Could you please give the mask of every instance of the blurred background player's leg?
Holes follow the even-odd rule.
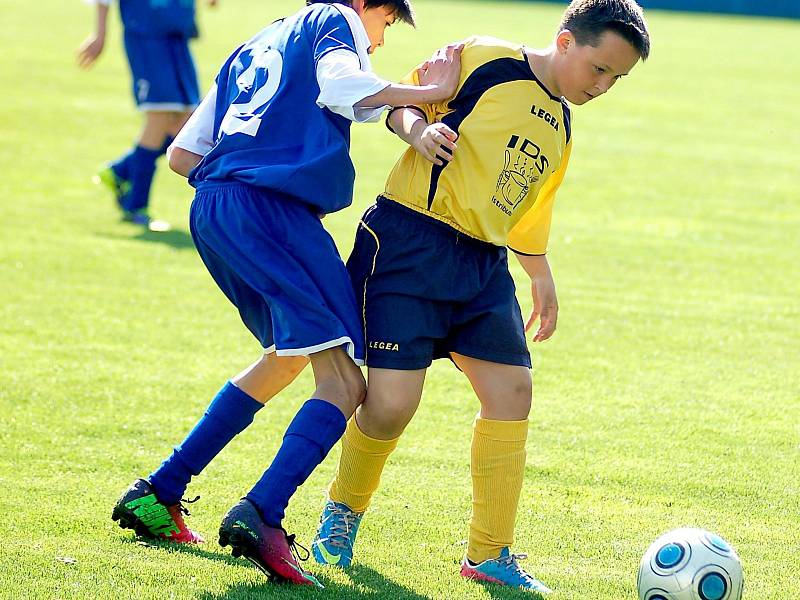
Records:
[[[114,191],[120,208],[126,220],[145,225],[149,223],[147,212],[149,206],[150,190],[155,173],[157,160],[163,155],[174,137],[189,117],[191,112],[146,111],[144,126],[134,147],[118,159],[110,164],[108,169],[97,176]]]

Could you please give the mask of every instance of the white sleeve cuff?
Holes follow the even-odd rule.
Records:
[[[168,159],[174,148],[180,148],[199,155],[204,155],[214,147],[213,132],[216,106],[217,87],[215,83],[201,103],[177,135],[167,151]]]
[[[318,106],[324,107],[355,122],[373,122],[378,120],[385,107],[356,108],[355,104],[367,97],[374,95],[391,84],[387,81],[382,79],[370,71],[361,70],[358,54],[343,49],[333,51],[322,57],[318,62],[316,74],[320,92],[317,102]]]

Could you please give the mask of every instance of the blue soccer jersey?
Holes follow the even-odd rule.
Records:
[[[234,52],[224,64],[217,77],[213,133],[214,145],[189,177],[193,186],[205,181],[237,181],[284,194],[310,205],[322,213],[334,212],[350,205],[352,198],[355,170],[349,155],[350,119],[317,105],[320,89],[316,72],[319,61],[329,53],[342,49],[357,54],[354,30],[343,12],[351,9],[325,4],[315,4],[269,26]]]
[[[119,0],[119,5],[121,20],[126,31],[143,36],[158,37],[168,36],[195,37],[197,33],[195,17],[195,0]],[[97,0],[102,4],[109,5],[111,0]]]

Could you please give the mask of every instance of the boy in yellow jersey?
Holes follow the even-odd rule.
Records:
[[[525,331],[540,320],[533,341],[543,342],[554,333],[558,311],[554,282],[545,256],[554,197],[566,170],[571,148],[570,103],[581,105],[604,93],[649,54],[649,35],[641,9],[633,0],[575,0],[568,6],[552,45],[542,51],[488,37],[473,37],[465,41],[459,85],[455,96],[445,103],[394,109],[386,124],[410,145],[389,176],[384,192],[362,218],[348,267],[363,312],[369,372],[367,397],[347,426],[337,475],[332,483],[312,550],[318,562],[348,566],[359,523],[378,484],[384,464],[419,404],[427,366],[436,358],[450,358],[469,380],[481,404],[474,425],[472,451],[473,506],[467,552],[461,567],[462,576],[546,593],[551,590],[520,567],[510,549],[523,476],[532,388]],[[524,326],[507,261],[509,247],[532,280],[533,312]]]

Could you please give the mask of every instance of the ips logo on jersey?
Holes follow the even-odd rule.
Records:
[[[514,210],[527,196],[531,186],[537,182],[550,163],[537,144],[527,139],[516,135],[512,135],[505,150],[504,164],[503,169],[498,178],[495,193],[492,200],[493,204],[510,217]]]

